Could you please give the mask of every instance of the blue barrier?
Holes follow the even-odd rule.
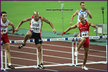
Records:
[[[50,38],[46,39],[41,39],[44,41],[48,41],[46,42],[51,41],[67,41],[68,40],[77,41],[81,39],[81,37],[70,37],[68,38],[52,38],[48,39]],[[106,36],[89,36],[89,39],[106,39],[108,37]],[[23,43],[24,40],[10,40],[10,43]],[[34,42],[34,40],[30,39],[32,40],[27,40],[27,42]],[[1,46],[3,43],[4,42],[1,42]]]

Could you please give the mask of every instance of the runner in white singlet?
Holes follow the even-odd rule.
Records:
[[[10,45],[8,35],[7,31],[8,33],[8,25],[12,26],[13,31],[12,32],[13,35],[15,31],[14,26],[7,18],[7,14],[4,10],[2,13],[1,11],[1,26],[0,24],[1,28],[1,39],[3,42],[3,49],[4,47],[7,53],[8,67],[11,69],[15,69],[15,67],[11,64],[11,60],[10,49]]]
[[[88,20],[88,15],[91,19],[92,17],[92,16],[89,10],[85,8],[85,3],[84,2],[80,2],[81,9],[80,10],[76,10],[76,12],[72,15],[70,24],[72,25],[73,20],[76,15],[78,15],[78,19],[77,23],[80,21],[79,18],[80,15],[83,14],[85,18],[85,20],[89,21]]]
[[[24,22],[30,21],[30,32],[29,30],[24,38],[24,43],[18,47],[20,49],[24,46],[26,45],[26,41],[30,38],[36,39],[35,40],[36,48],[38,48],[38,53],[39,63],[38,67],[39,69],[44,68],[43,65],[42,60],[42,56],[41,52],[42,48],[41,49],[42,45],[41,32],[41,30],[43,22],[45,22],[49,24],[52,28],[54,33],[56,33],[56,32],[55,28],[54,28],[52,23],[45,18],[40,16],[39,17],[39,12],[35,11],[33,14],[33,16],[23,20],[20,22],[16,29],[17,32],[19,28]]]

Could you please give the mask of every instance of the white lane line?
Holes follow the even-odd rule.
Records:
[[[49,51],[58,52],[62,53],[73,54],[70,52],[62,51],[56,50],[44,49],[42,50]],[[88,54],[88,56],[96,57],[103,58],[107,58],[105,56],[101,56]],[[36,50],[36,48],[26,46],[23,48],[34,49]],[[19,45],[10,45],[15,47]],[[79,53],[79,55],[83,55],[85,54]]]
[[[44,70],[49,71],[53,71],[56,72],[54,71],[58,72],[60,71],[52,69],[45,69],[47,68],[43,69]]]
[[[12,65],[15,65],[17,67],[22,67],[27,65],[23,65],[12,63]],[[59,70],[49,69],[44,69],[42,70],[53,71],[57,71]],[[28,66],[32,66],[34,65],[30,65]],[[34,70],[32,70],[32,71],[36,71]],[[27,69],[23,70],[24,71]],[[3,62],[3,64],[4,64],[4,63]],[[22,70],[21,69],[21,71],[22,71]],[[30,70],[30,71],[31,71],[31,70]]]
[[[71,60],[72,60],[72,58],[62,57],[50,55],[46,55],[44,54],[43,56],[55,58],[58,58],[68,60],[66,59]],[[20,53],[33,55],[38,55],[36,53],[24,52],[22,51],[10,50],[10,52]],[[82,59],[78,59],[80,61],[84,61]],[[87,60],[90,62],[91,62],[93,61]]]
[[[43,43],[42,45],[52,46],[59,47],[67,48],[71,49],[73,47],[68,46],[58,45],[53,44],[49,44]],[[105,51],[93,49],[89,49],[89,51],[93,51],[102,52],[107,52]],[[81,50],[84,50],[82,47]],[[29,43],[32,44],[34,43]]]
[[[94,68],[87,67],[88,69],[88,71],[94,70],[99,71],[108,71],[106,70]],[[79,68],[82,68],[80,65]]]
[[[21,57],[20,59],[24,60],[28,60],[28,59],[24,58],[22,59]],[[19,57],[13,57],[17,59]],[[29,58],[29,62],[30,61],[33,61],[31,60]],[[96,70],[101,70],[99,69],[94,69]],[[59,62],[58,64],[60,64]],[[91,68],[93,69],[95,68]],[[104,71],[103,69],[102,71]],[[27,52],[27,54],[28,54],[28,53]],[[36,60],[35,61],[36,63]],[[54,62],[53,61],[53,63],[54,63]]]
[[[73,47],[65,46],[58,45],[52,44],[47,44],[43,43],[43,45],[53,46],[58,47],[68,48],[72,48]],[[93,49],[89,49],[89,51],[93,51],[102,52],[107,52],[105,51],[97,50]],[[80,49],[83,50],[85,49]]]
[[[10,52],[21,53],[25,54],[34,55],[36,56],[38,54],[34,53],[26,52],[13,50],[10,50]],[[72,60],[72,58],[62,57],[57,56],[47,55],[44,54],[43,56],[55,58],[58,58],[68,60],[66,59],[71,60]],[[81,59],[79,59],[79,61],[84,61]],[[88,62],[93,62],[89,60],[88,60]],[[36,60],[35,59],[35,61],[36,61]]]
[[[101,71],[106,71],[108,70],[99,69],[93,68],[89,68],[89,69]]]
[[[17,59],[24,60],[36,62],[37,60],[25,58],[15,57],[10,56],[12,57],[10,58]],[[54,64],[60,64],[58,63],[46,61],[44,61],[42,62]],[[3,55],[3,57],[4,57],[4,56]]]
[[[88,66],[89,71],[90,69],[93,70],[104,71],[108,71],[106,70],[99,69],[93,68],[89,68]],[[26,66],[24,65],[16,64],[12,63],[12,65],[17,65],[15,66],[19,67]],[[58,70],[46,69],[43,70],[54,71],[58,71]],[[26,58],[24,58],[12,57],[13,58],[18,59],[22,59],[22,60]],[[57,63],[51,63],[53,64],[57,64]],[[77,66],[80,68],[82,67]],[[61,63],[58,63],[58,65],[59,64]],[[27,60],[28,60],[28,59],[27,58]],[[31,61],[32,61],[32,60],[31,59]],[[3,63],[4,65],[4,62]],[[49,63],[49,62],[48,61],[48,63]],[[30,66],[30,65],[29,64],[29,66]],[[31,66],[32,66],[32,65],[31,64]]]
[[[21,53],[25,54],[36,55],[34,56],[38,55],[36,53],[24,52],[22,51],[10,50],[12,52]],[[71,58],[63,57],[56,56],[50,55],[46,55],[44,54],[43,56],[56,58],[65,59],[71,60]]]

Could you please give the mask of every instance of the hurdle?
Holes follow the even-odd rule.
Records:
[[[72,42],[75,41],[76,43],[75,43],[75,46],[73,45],[73,43],[72,43],[72,63],[64,63],[64,64],[44,65],[44,67],[54,67],[54,66],[76,66],[76,65],[81,65],[82,63],[78,63],[78,56],[76,56],[74,57],[75,54],[74,53],[77,50],[77,44],[79,39],[80,41],[81,37],[70,37],[70,38],[51,38],[51,39],[42,39],[43,41],[68,41],[68,40],[71,40]],[[4,70],[5,71],[5,70],[8,70],[9,68],[7,68],[7,59],[6,58],[8,57],[6,56],[6,50],[5,50],[5,64],[6,65],[5,68],[3,68],[3,49],[2,49],[2,46],[1,46],[1,70]],[[39,62],[39,60],[38,57],[37,57],[37,65],[32,65],[32,66],[21,66],[21,67],[15,67],[15,69],[22,69],[22,68],[37,68],[37,65],[39,64],[38,62]],[[89,36],[89,39],[103,39],[104,38],[104,39],[107,39],[107,36]],[[86,64],[97,64],[97,63],[103,63],[103,64],[106,64],[107,63],[107,60],[106,61],[99,61],[99,62],[90,62]],[[23,43],[23,40],[15,40],[15,41],[14,40],[10,40],[10,43]],[[29,43],[29,42],[34,42],[34,40],[27,40],[27,41]],[[36,49],[37,50],[37,56],[38,56],[38,50]],[[3,42],[1,42],[1,45],[3,45]],[[43,55],[43,49],[41,53],[42,53],[42,55]],[[42,56],[42,62],[43,62],[43,56]],[[106,56],[107,56],[107,53],[106,53]],[[106,46],[107,47],[107,45]],[[107,48],[106,49],[107,50]],[[74,46],[74,47],[73,46]]]
[[[3,65],[3,50],[1,45],[1,71],[3,71],[4,70]]]

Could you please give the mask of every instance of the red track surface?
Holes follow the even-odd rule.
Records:
[[[51,65],[57,63],[71,63],[71,47],[72,47],[70,42],[66,42],[59,41],[55,42],[44,42],[43,45],[44,64],[47,65]],[[16,48],[21,44],[17,43],[18,44],[11,44],[11,52],[12,64],[16,67],[21,66],[19,65],[24,66],[36,65],[36,59],[37,61],[36,53],[37,55],[36,51],[36,47],[34,43],[27,43],[27,44],[24,48],[20,49]],[[93,61],[91,62],[101,61],[105,61],[106,59],[106,51],[105,53],[106,48],[105,46],[91,45],[90,46],[89,54],[88,58],[88,62]],[[76,67],[66,66],[57,66],[55,67],[47,67],[43,70],[41,70],[33,68],[22,69],[8,70],[11,71],[84,71],[81,68],[81,66]],[[90,64],[86,66],[89,68],[89,71],[107,71],[107,64]],[[77,62],[82,63],[83,61],[83,52],[84,54],[83,48],[82,48],[79,53],[78,59],[79,61]],[[12,40],[23,40],[23,37],[14,37],[16,36],[12,37],[13,36],[9,37],[11,41]]]

